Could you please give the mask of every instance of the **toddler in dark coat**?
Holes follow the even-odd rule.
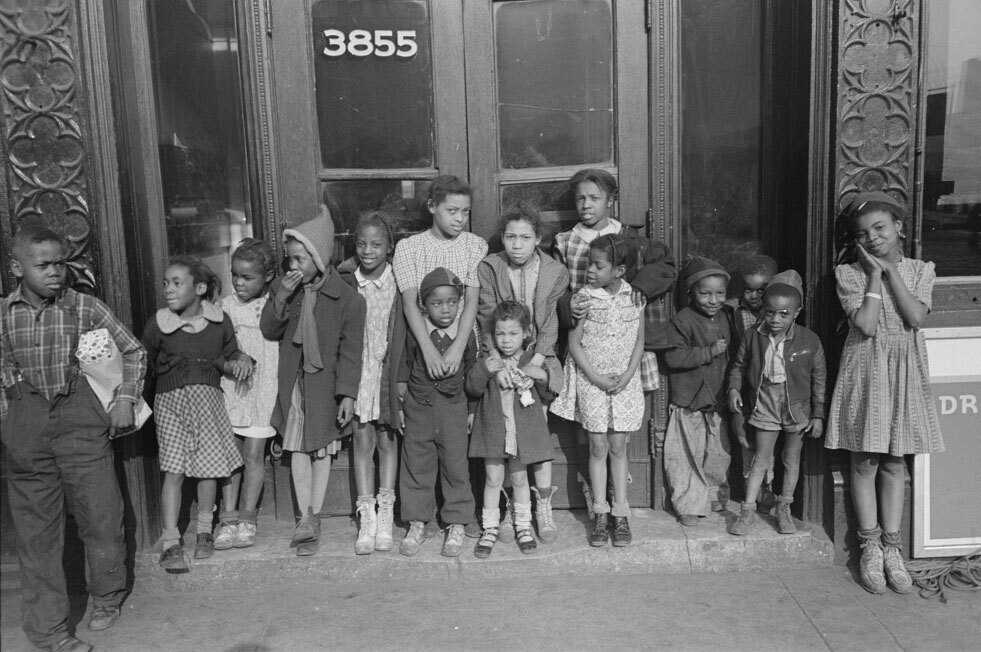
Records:
[[[542,366],[530,364],[535,354],[534,343],[528,344],[531,337],[531,317],[526,305],[512,301],[503,301],[496,307],[487,323],[497,355],[486,355],[473,366],[467,377],[466,390],[471,397],[480,399],[473,426],[470,447],[470,458],[484,458],[486,474],[482,515],[483,533],[475,549],[477,558],[488,558],[500,534],[500,518],[499,499],[507,463],[514,494],[514,524],[518,546],[523,553],[532,553],[537,546],[531,526],[531,499],[526,466],[553,459],[552,446],[544,406],[556,396],[562,385],[562,370],[554,356],[546,357]],[[508,373],[512,387],[502,388],[497,373]]]

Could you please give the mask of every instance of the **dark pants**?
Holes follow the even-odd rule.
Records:
[[[30,641],[41,646],[59,641],[65,636],[70,609],[63,566],[66,506],[75,519],[86,551],[88,592],[96,606],[118,606],[125,595],[126,577],[122,498],[114,466],[113,452],[107,435],[108,416],[84,379],[79,379],[74,392],[50,402],[27,385],[19,384],[19,396],[8,397],[9,411],[2,425],[2,440],[6,447],[10,464],[9,497],[22,573],[23,627]]]
[[[436,507],[435,492],[437,469],[440,476],[444,502],[440,514],[445,524],[466,524],[474,519],[475,505],[469,479],[467,416],[467,401],[451,402],[441,397],[434,398],[431,405],[422,405],[408,394],[404,404],[405,430],[401,460],[400,485],[401,516],[405,520],[426,522],[432,519]]]

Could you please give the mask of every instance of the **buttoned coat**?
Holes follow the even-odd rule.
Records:
[[[363,298],[341,278],[336,270],[329,268],[326,279],[317,293],[314,313],[323,368],[314,373],[302,373],[304,409],[303,451],[315,451],[343,436],[337,424],[338,402],[343,396],[356,399],[360,381],[366,304]],[[297,289],[282,307],[273,299],[283,279],[278,279],[272,283],[270,299],[266,304],[260,318],[260,329],[267,339],[280,342],[277,403],[272,418],[272,425],[282,432],[290,409],[292,390],[302,370],[302,346],[294,343],[293,338],[298,326],[304,294],[302,287]]]

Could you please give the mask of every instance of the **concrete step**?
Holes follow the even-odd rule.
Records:
[[[287,546],[293,529],[286,524],[260,517],[256,546],[217,552],[207,560],[188,559],[192,570],[184,575],[170,575],[157,566],[159,551],[141,553],[136,560],[136,581],[160,583],[179,591],[216,582],[255,584],[274,578],[323,578],[334,582],[387,579],[424,579],[525,577],[537,575],[634,573],[690,573],[788,569],[809,569],[833,565],[833,545],[817,525],[797,521],[799,531],[793,535],[778,534],[773,517],[761,516],[749,536],[737,537],[725,533],[726,522],[735,518],[738,504],[731,502],[729,510],[706,517],[697,527],[684,528],[667,512],[634,508],[630,521],[634,543],[624,548],[592,548],[587,544],[588,518],[584,511],[555,510],[555,521],[560,533],[556,543],[539,545],[535,553],[523,556],[515,544],[498,542],[490,559],[478,560],[471,553],[476,540],[467,538],[463,552],[457,559],[440,556],[442,536],[426,542],[417,556],[409,558],[397,553],[398,543],[406,528],[396,530],[396,550],[363,556],[354,555],[356,525],[350,517],[323,518],[320,548],[315,556],[299,557]],[[189,559],[193,552],[193,534],[185,539]]]

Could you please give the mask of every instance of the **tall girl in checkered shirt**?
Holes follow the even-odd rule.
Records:
[[[606,235],[613,235],[632,240],[637,252],[636,270],[629,273],[635,304],[640,306],[647,302],[644,319],[646,349],[641,362],[641,378],[644,391],[651,391],[658,387],[657,359],[653,351],[664,347],[667,317],[662,302],[654,302],[671,288],[677,275],[673,259],[667,246],[661,242],[644,238],[632,227],[626,226],[613,217],[619,188],[613,175],[603,169],[584,169],[575,173],[568,181],[580,220],[572,229],[556,234],[553,252],[556,258],[566,266],[570,274],[570,293],[557,304],[560,322],[564,328],[570,329],[587,314],[588,304],[576,293],[587,285],[586,275],[589,262],[590,245],[597,238]]]
[[[184,477],[197,478],[197,539],[194,558],[210,557],[214,549],[211,531],[218,478],[225,478],[244,463],[237,448],[220,386],[221,375],[228,375],[240,382],[250,378],[253,360],[239,349],[231,319],[213,302],[220,292],[220,281],[213,271],[197,257],[183,256],[173,259],[164,272],[164,295],[168,307],[159,309],[144,329],[143,342],[147,352],[148,368],[154,376],[155,388],[154,409],[161,470],[164,474],[161,501],[163,527],[160,566],[170,573],[186,573],[188,569],[181,544],[178,519]]]

